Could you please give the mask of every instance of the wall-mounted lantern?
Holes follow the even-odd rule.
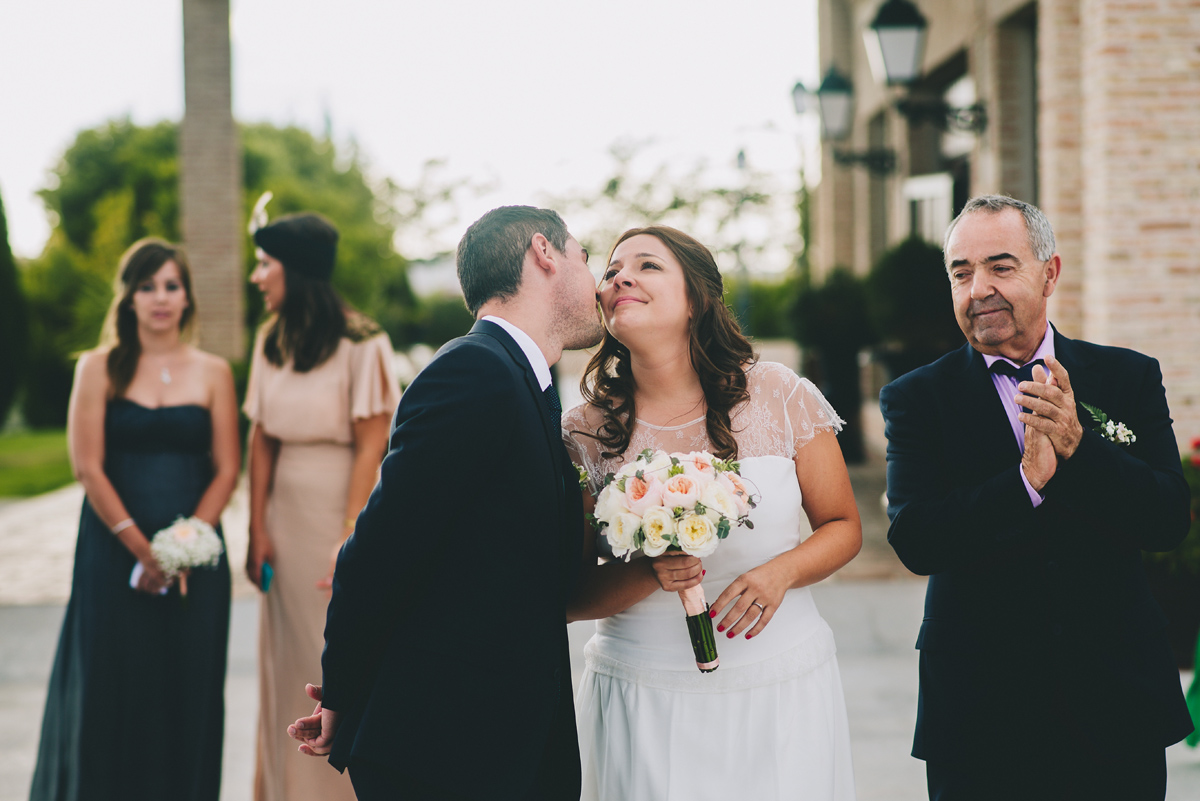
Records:
[[[820,114],[822,139],[829,141],[843,141],[852,129],[854,114],[853,84],[835,67],[830,67],[815,94],[817,108]],[[834,148],[833,153],[834,162],[848,166],[863,166],[875,174],[885,175],[894,171],[896,162],[894,151],[884,149],[856,152]],[[792,90],[793,105],[797,114],[805,114],[809,109],[811,95],[801,83],[797,83]]]

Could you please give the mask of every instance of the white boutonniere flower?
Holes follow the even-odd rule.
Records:
[[[1128,446],[1136,441],[1136,435],[1123,423],[1111,420],[1106,413],[1096,407],[1080,402],[1082,406],[1089,412],[1096,424],[1093,429],[1108,441],[1118,444]]]

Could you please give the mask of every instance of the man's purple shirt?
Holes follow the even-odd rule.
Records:
[[[1007,415],[1019,449],[1023,454],[1025,438],[1024,424],[1019,421],[1018,414],[1026,409],[1018,405],[1014,399],[1019,392],[1017,388],[1018,382],[1017,377],[991,372],[991,379]],[[1031,358],[1030,362],[1055,356],[1053,338],[1049,324],[1039,347]],[[1045,500],[1043,495],[1033,488],[1021,467],[1020,475],[1035,509]],[[1022,367],[1001,356],[983,355],[985,362],[989,369],[995,362],[1003,360],[1017,368]]]

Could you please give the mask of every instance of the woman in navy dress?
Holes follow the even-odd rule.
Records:
[[[230,574],[224,554],[217,567],[190,571],[185,600],[150,552],[150,537],[180,516],[196,516],[215,526],[235,486],[240,464],[235,391],[228,363],[186,342],[196,312],[189,271],[181,251],[161,240],[146,239],[134,244],[122,258],[102,344],[79,358],[69,406],[68,440],[74,472],[87,493],[80,520],[72,587],[51,677],[31,795],[33,801],[91,799],[218,799],[220,783],[224,710],[223,698],[230,603]],[[137,564],[142,570],[131,584]]]

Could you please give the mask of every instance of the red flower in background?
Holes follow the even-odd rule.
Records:
[[[1195,451],[1200,451],[1200,437],[1197,437],[1192,440],[1191,445],[1191,449]]]
[[[1200,454],[1193,454],[1190,458],[1191,463],[1193,467],[1200,468]]]

